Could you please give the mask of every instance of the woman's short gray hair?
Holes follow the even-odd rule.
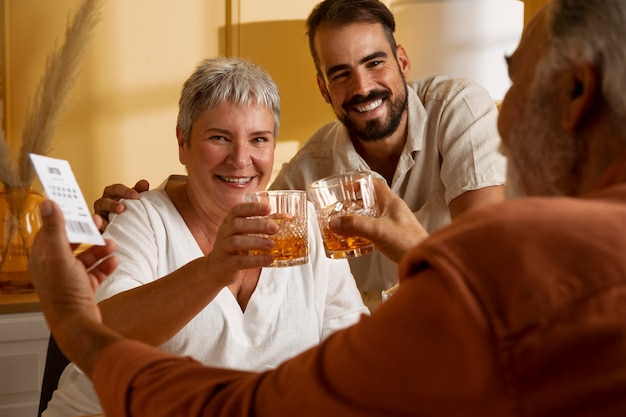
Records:
[[[280,112],[280,98],[277,85],[267,71],[251,61],[237,58],[216,57],[203,60],[185,82],[183,86],[179,102],[179,110],[177,124],[184,137],[185,143],[189,143],[192,125],[202,112],[215,107],[225,102],[229,102],[237,106],[256,104],[267,106],[272,112],[274,117],[274,136],[278,135]]]

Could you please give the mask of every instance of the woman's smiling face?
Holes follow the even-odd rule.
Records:
[[[273,167],[275,144],[274,119],[272,111],[268,107],[254,103],[238,106],[228,102],[224,102],[205,111],[193,122],[189,143],[185,144],[179,131],[179,159],[186,167],[188,174],[188,184],[199,197],[204,200],[209,199],[226,211],[231,209],[234,205],[243,201],[247,192],[265,189],[269,182]]]

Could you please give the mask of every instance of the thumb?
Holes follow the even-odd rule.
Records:
[[[34,239],[30,256],[28,262],[32,280],[35,287],[39,292],[39,287],[45,290],[50,285],[45,278],[47,270],[49,272],[49,260],[64,259],[63,250],[69,250],[67,239],[65,232],[63,215],[54,202],[50,200],[45,200],[39,204],[39,210],[42,221],[42,225],[38,231]]]
[[[44,200],[39,206],[39,208],[43,224],[39,234],[43,234],[43,238],[45,247],[44,249],[47,254],[53,254],[60,253],[68,248],[69,244],[65,228],[65,222],[63,214],[57,205],[51,200]]]

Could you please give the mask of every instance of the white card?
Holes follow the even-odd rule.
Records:
[[[105,243],[93,220],[83,195],[79,187],[68,161],[30,153],[30,157],[47,197],[58,205],[64,214],[68,239],[72,243],[85,243],[103,246]]]

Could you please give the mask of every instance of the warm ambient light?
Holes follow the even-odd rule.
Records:
[[[518,0],[396,0],[389,3],[396,19],[396,41],[406,48],[411,64],[410,80],[434,74],[443,74],[470,78],[484,86],[496,101],[502,100],[510,84],[505,63],[504,56],[513,52],[519,41],[523,27],[524,3]]]

